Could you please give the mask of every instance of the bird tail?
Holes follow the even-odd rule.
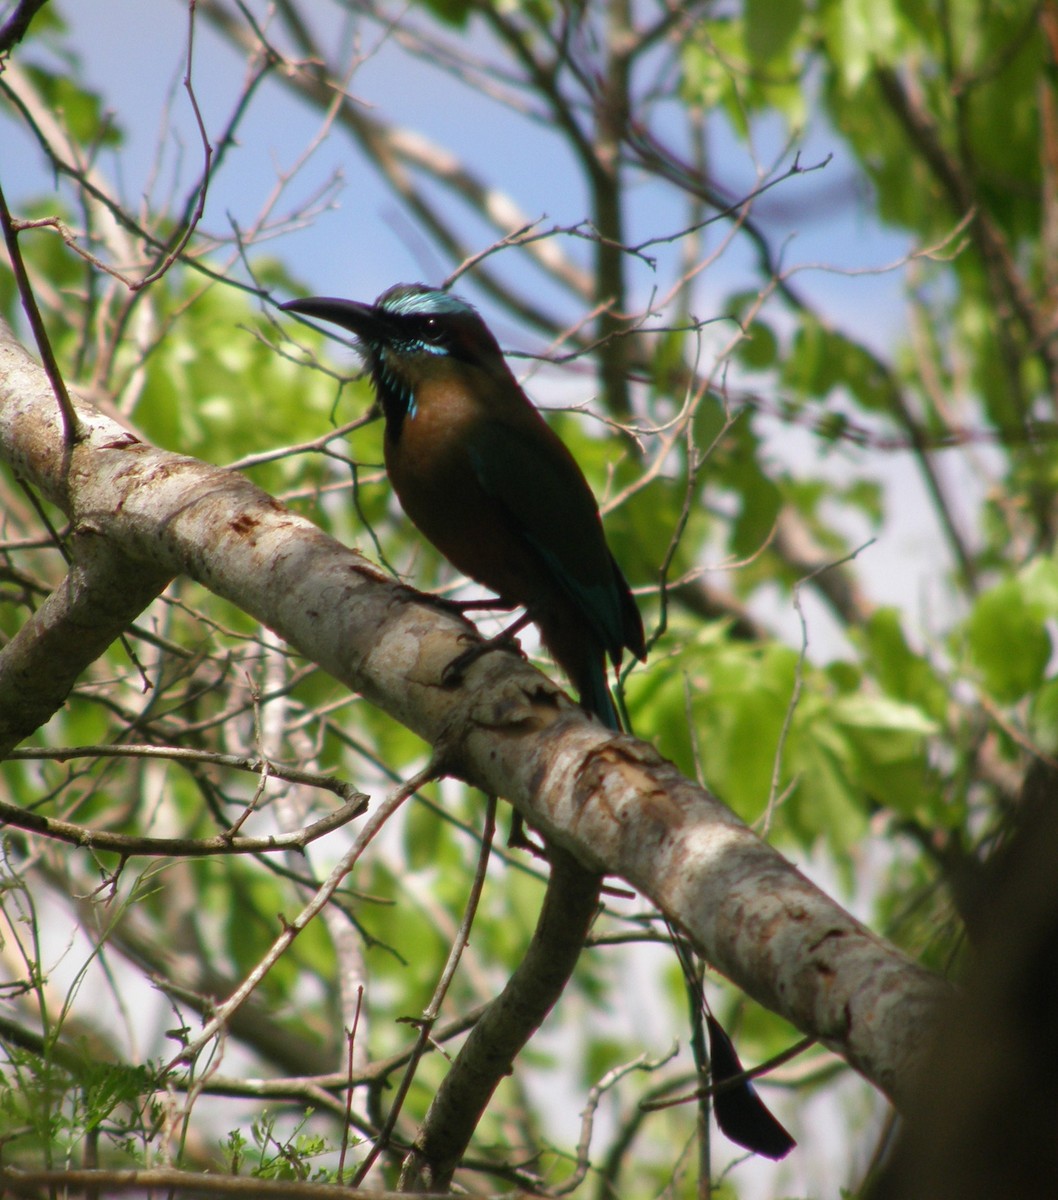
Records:
[[[598,717],[609,728],[620,733],[622,726],[607,681],[605,648],[578,616],[559,611],[539,616],[538,621],[544,642],[556,662],[568,677],[577,693],[582,708]]]
[[[609,728],[615,731],[621,731],[622,727],[606,678],[605,659],[601,651],[597,655],[593,655],[585,671],[577,678],[573,679],[582,707],[595,715]]]

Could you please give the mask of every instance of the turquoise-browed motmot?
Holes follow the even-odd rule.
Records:
[[[284,304],[282,308],[335,323],[358,336],[385,418],[384,451],[387,472],[405,513],[433,545],[462,572],[491,589],[505,606],[522,607],[539,629],[544,643],[577,690],[582,706],[614,730],[620,727],[607,684],[605,659],[619,666],[624,649],[645,658],[643,623],[629,586],[607,547],[596,501],[575,459],[518,385],[492,333],[470,305],[446,292],[411,283],[390,288],[373,305],[332,298],[309,298]]]
[[[391,287],[373,304],[318,296],[282,304],[283,309],[337,324],[356,335],[385,417],[384,452],[387,471],[404,511],[432,544],[458,569],[495,592],[504,606],[523,607],[576,689],[582,706],[616,731],[620,726],[606,680],[606,658],[618,667],[626,649],[642,660],[646,652],[642,621],[630,588],[608,549],[595,499],[575,459],[518,385],[492,333],[470,305],[447,292],[414,284]],[[782,1158],[795,1144],[746,1081],[717,1093],[714,1106],[721,1129],[741,1146],[773,1158]],[[710,1015],[708,1022],[715,1082],[737,1077],[742,1069],[729,1038]]]

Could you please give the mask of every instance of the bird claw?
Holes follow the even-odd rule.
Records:
[[[515,603],[503,601],[498,598],[486,598],[476,600],[458,601],[444,599],[445,603],[464,615],[468,612],[508,612],[519,606]]]
[[[516,605],[495,599],[484,599],[464,601],[450,599],[446,597],[428,593],[424,594],[415,592],[415,599],[421,600],[425,597],[429,602],[446,612],[465,617],[468,612],[503,612],[511,610]]]
[[[509,835],[507,841],[507,847],[512,850],[523,850],[543,861],[550,861],[546,848],[531,839],[526,832],[525,824],[520,814],[515,810],[512,814],[512,818]]]
[[[466,672],[473,663],[486,654],[495,651],[503,651],[512,652],[523,658],[525,657],[517,638],[509,632],[504,632],[495,637],[472,645],[447,664],[442,673],[441,682],[443,687],[453,689],[458,687],[462,682]]]

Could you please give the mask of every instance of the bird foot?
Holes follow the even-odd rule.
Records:
[[[523,658],[526,657],[515,635],[509,630],[501,633],[492,638],[474,644],[458,655],[443,669],[441,682],[443,687],[454,689],[462,683],[465,674],[471,665],[484,655],[494,651],[505,651],[514,653]]]
[[[456,601],[446,600],[445,602],[461,613],[474,612],[508,612],[519,606],[517,604],[503,601],[497,598],[463,601]]]
[[[453,612],[463,617],[470,612],[505,612],[518,606],[504,602],[498,599],[482,599],[465,601],[453,600],[442,596],[430,594],[428,598],[430,602],[447,612]]]
[[[548,842],[538,843],[528,836],[523,819],[516,809],[512,814],[511,824],[506,846],[512,850],[524,850],[536,859],[550,864],[551,856],[548,851]],[[602,888],[602,894],[626,900],[634,900],[637,893],[614,885],[604,884]]]
[[[545,861],[550,861],[545,847],[532,840],[526,832],[524,821],[520,814],[515,810],[512,815],[510,830],[507,842],[508,849],[519,849],[529,852],[532,856]]]

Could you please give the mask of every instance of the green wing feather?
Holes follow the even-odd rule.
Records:
[[[642,655],[642,630],[637,609],[627,592],[627,586],[605,542],[594,496],[564,443],[541,421],[543,431],[494,418],[480,422],[467,448],[473,470],[484,490],[501,505],[517,534],[530,544],[560,587],[577,606],[611,658],[618,662],[624,645]]]

